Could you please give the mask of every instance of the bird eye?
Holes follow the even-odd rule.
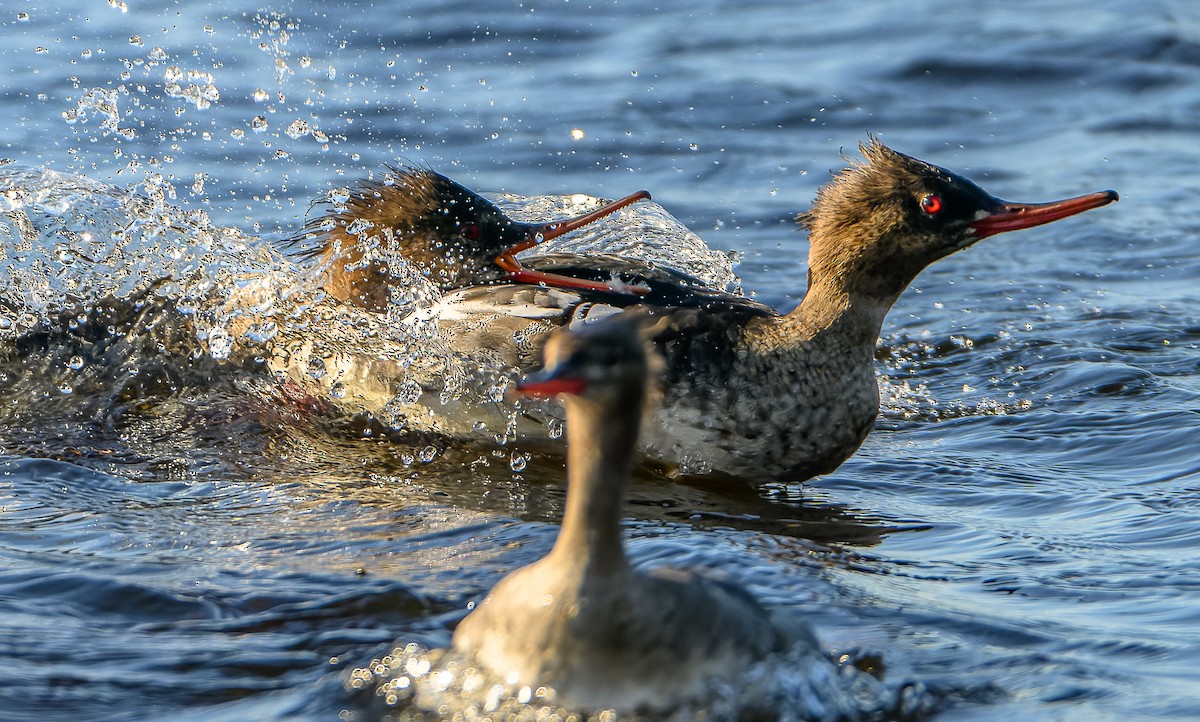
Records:
[[[464,223],[459,225],[459,234],[465,239],[469,241],[473,241],[478,239],[480,235],[480,228],[478,225],[470,223]]]
[[[920,202],[921,209],[928,215],[935,215],[941,211],[943,207],[942,199],[937,194],[930,194],[923,197]]]

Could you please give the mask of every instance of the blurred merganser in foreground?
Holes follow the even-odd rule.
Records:
[[[337,208],[308,222],[300,236],[287,242],[295,247],[316,242],[300,255],[319,260],[327,275],[325,289],[335,299],[371,310],[382,310],[388,305],[390,283],[389,254],[394,253],[415,266],[441,291],[492,283],[518,282],[637,295],[642,289],[625,287],[619,283],[590,281],[527,269],[516,258],[516,253],[568,233],[638,201],[651,198],[647,191],[638,191],[584,215],[542,224],[522,223],[509,218],[497,206],[449,178],[426,168],[392,167],[382,181],[361,182]]]
[[[659,319],[652,338],[665,360],[663,404],[641,438],[647,458],[690,474],[726,473],[755,482],[803,479],[833,470],[858,448],[874,425],[880,404],[873,356],[883,320],[898,297],[923,268],[988,236],[1056,221],[1118,200],[1116,191],[1103,191],[1055,202],[1024,205],[997,199],[960,175],[892,150],[873,138],[859,147],[865,160],[839,171],[798,221],[810,232],[808,290],[799,306],[782,315],[754,301],[701,284],[681,273],[607,257],[561,256],[538,260],[541,271],[587,275],[591,266],[600,279],[625,270],[622,278],[651,289],[641,296],[597,290],[552,288],[517,284],[478,286],[451,291],[429,308],[410,314],[404,322],[458,358],[519,372],[536,366],[537,352],[548,330],[627,307],[647,307]],[[342,407],[399,422],[406,428],[471,435],[488,413],[485,403],[468,408],[447,401],[445,372],[417,376],[413,368],[396,369],[392,377],[375,361],[363,367],[344,362],[357,385],[342,400]],[[551,406],[526,405],[518,415],[497,401],[507,437],[546,438],[545,424],[557,413]],[[421,394],[395,392],[402,380],[421,385]],[[479,435],[487,438],[498,433],[495,424]]]
[[[801,643],[815,652],[816,643],[802,622],[783,630],[749,593],[739,587],[679,569],[656,569],[643,573],[631,568],[621,537],[620,520],[637,449],[640,418],[646,405],[652,355],[640,337],[637,318],[618,317],[586,325],[576,332],[558,331],[545,346],[546,369],[523,379],[515,389],[524,396],[561,397],[566,408],[568,482],[565,513],[555,546],[545,558],[508,574],[457,628],[452,641],[457,650],[469,653],[500,680],[531,687],[550,686],[555,692],[554,703],[573,709],[664,710],[703,693],[713,678],[728,678],[767,655]]]

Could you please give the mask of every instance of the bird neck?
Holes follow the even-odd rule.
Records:
[[[867,287],[851,282],[843,275],[818,273],[810,270],[808,288],[802,302],[784,318],[785,324],[792,332],[810,337],[827,334],[835,335],[848,345],[868,347],[873,350],[882,328],[883,321],[902,291],[904,287],[883,289]]]
[[[868,222],[860,207],[845,208],[845,199],[829,190],[821,190],[817,206],[809,215],[808,289],[802,302],[789,316],[789,323],[808,327],[814,332],[833,329],[838,336],[874,346],[887,313],[906,288],[932,259],[903,250],[914,243],[903,224],[885,214],[884,221]]]
[[[568,445],[568,486],[566,507],[562,525],[552,556],[566,559],[570,565],[579,565],[594,573],[615,573],[627,567],[621,536],[620,519],[637,449],[638,428],[644,392],[639,390],[599,401],[570,396],[566,401]]]

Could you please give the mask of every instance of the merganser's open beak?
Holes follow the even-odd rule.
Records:
[[[1119,199],[1118,192],[1111,190],[1106,190],[1073,198],[1051,202],[1031,204],[1015,203],[996,199],[996,210],[970,223],[976,238],[980,239],[1003,232],[1025,229],[1051,222],[1106,205]]]
[[[647,190],[640,190],[625,197],[607,204],[591,212],[569,219],[553,222],[534,227],[530,234],[530,246],[553,239],[594,222],[623,208],[641,200],[648,200],[652,197]]]
[[[649,290],[642,287],[592,281],[566,276],[536,271],[525,268],[515,256],[520,252],[584,226],[638,201],[651,199],[650,193],[645,190],[641,190],[586,214],[569,219],[541,225],[531,226],[525,240],[511,247],[495,258],[496,265],[506,272],[509,281],[533,284],[543,284],[550,287],[595,290],[611,293],[633,295],[644,295]]]

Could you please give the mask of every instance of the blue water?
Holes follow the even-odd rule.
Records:
[[[1122,202],[1071,220],[986,241],[925,271],[888,317],[878,349],[885,411],[862,451],[829,476],[749,493],[638,479],[628,509],[633,554],[644,563],[702,564],[740,580],[772,606],[807,615],[830,657],[873,673],[875,702],[908,693],[907,710],[946,720],[1200,719],[1200,335],[1200,144],[1200,9],[1188,1],[963,5],[941,2],[571,3],[285,3],[258,9],[227,1],[126,3],[12,2],[0,12],[5,91],[0,102],[0,154],[24,168],[51,169],[146,193],[182,213],[268,239],[296,230],[315,198],[399,160],[428,164],[484,192],[618,196],[642,188],[715,247],[741,252],[740,280],[764,302],[789,309],[804,292],[806,242],[790,220],[869,131],[897,149],[964,173],[1001,197],[1032,202],[1114,187]],[[329,719],[380,714],[346,680],[397,643],[444,648],[455,620],[503,574],[548,550],[562,506],[561,461],[516,452],[402,447],[310,429],[235,382],[193,390],[147,359],[140,363],[134,392],[122,382],[128,366],[77,376],[66,359],[7,334],[0,369],[0,719]],[[0,290],[1,309],[42,296],[12,275]],[[134,255],[125,269],[133,279],[159,261]]]

